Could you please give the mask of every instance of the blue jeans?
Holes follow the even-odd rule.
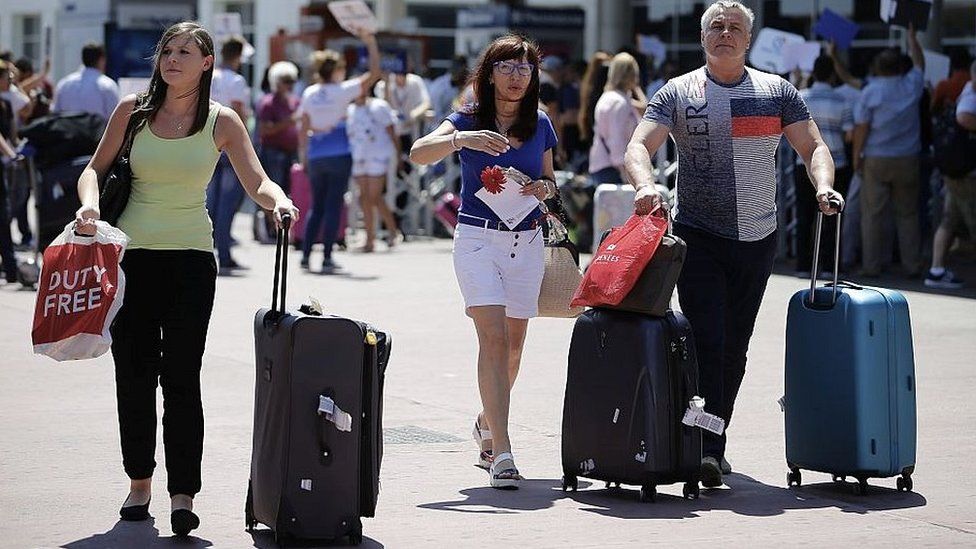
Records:
[[[259,155],[261,163],[265,171],[271,180],[278,184],[288,195],[290,191],[290,171],[291,167],[297,160],[297,153],[293,151],[288,151],[268,146],[263,146]]]
[[[307,259],[318,234],[324,229],[323,242],[325,259],[331,258],[332,249],[338,233],[341,212],[345,194],[347,190],[352,166],[352,155],[320,158],[309,161],[308,175],[312,189],[312,204],[303,239],[303,258]]]
[[[233,219],[244,196],[244,191],[226,155],[222,154],[217,164],[207,191],[206,205],[214,228],[214,239],[220,265],[225,266],[230,263],[231,229]]]

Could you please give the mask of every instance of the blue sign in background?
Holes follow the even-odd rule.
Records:
[[[380,64],[382,72],[403,73],[407,72],[408,67],[407,58],[408,55],[406,49],[396,48],[383,48],[380,53],[381,57]],[[356,67],[359,72],[364,72],[368,70],[368,55],[365,47],[361,47],[357,49],[358,57],[358,61]]]

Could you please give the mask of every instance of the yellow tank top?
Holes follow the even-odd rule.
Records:
[[[136,134],[131,148],[132,188],[128,203],[118,221],[118,227],[130,237],[129,249],[177,250],[182,249],[213,251],[212,226],[206,207],[206,191],[220,154],[214,142],[214,127],[220,108],[219,104],[211,102],[210,111],[204,129],[197,133],[183,138],[166,139],[155,136],[147,124]]]

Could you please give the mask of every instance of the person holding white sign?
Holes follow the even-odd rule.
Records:
[[[338,232],[342,206],[352,170],[352,157],[346,122],[348,105],[368,91],[381,76],[379,52],[375,35],[367,31],[359,31],[358,36],[367,46],[369,72],[346,80],[346,64],[341,53],[330,50],[316,51],[318,82],[304,90],[299,107],[302,126],[300,133],[299,157],[304,166],[312,188],[312,205],[302,242],[303,251],[301,265],[305,269],[310,268],[310,256],[312,247],[325,225],[323,241],[324,253],[322,273],[331,274],[340,268],[332,259],[332,248]]]
[[[893,208],[901,261],[906,275],[911,278],[918,277],[923,269],[920,244],[919,207],[921,133],[919,107],[924,88],[925,59],[914,28],[910,26],[908,32],[909,53],[913,64],[907,73],[899,49],[887,49],[878,54],[875,60],[875,76],[866,84],[854,109],[853,168],[862,177],[861,196],[861,232],[863,245],[862,276],[877,277],[882,273],[889,236],[886,227]]]
[[[515,464],[508,432],[510,396],[519,368],[529,319],[537,315],[539,295],[544,272],[544,256],[540,222],[544,213],[537,207],[510,228],[476,193],[483,191],[502,194],[505,185],[518,185],[498,168],[514,168],[530,179],[519,190],[520,194],[542,200],[555,195],[553,152],[557,142],[554,126],[545,112],[538,109],[540,52],[536,44],[523,36],[511,34],[495,39],[482,54],[471,78],[476,101],[449,115],[436,130],[414,142],[409,159],[418,164],[433,164],[454,153],[459,153],[462,172],[461,201],[454,243],[454,266],[468,316],[473,319],[479,340],[478,377],[483,409],[474,423],[474,436],[480,448],[479,465],[489,470],[491,487],[517,489],[521,477]]]
[[[651,158],[671,135],[677,144],[679,164],[674,232],[687,243],[686,259],[677,284],[681,308],[693,326],[700,370],[700,394],[705,400],[705,410],[724,419],[728,426],[746,367],[746,354],[776,253],[776,152],[783,134],[804,161],[821,211],[834,214],[843,206],[843,197],[833,189],[834,166],[831,154],[797,89],[780,76],[745,67],[745,59],[752,40],[753,12],[740,2],[721,0],[710,5],[701,17],[701,42],[705,55],[705,66],[670,80],[650,101],[643,118],[632,137],[625,156],[626,169],[636,189],[635,213],[646,214],[666,203],[655,189]],[[700,482],[707,487],[720,486],[731,467],[725,458],[726,436],[704,432]]]

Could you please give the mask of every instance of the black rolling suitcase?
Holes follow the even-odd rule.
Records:
[[[686,498],[697,498],[700,491],[698,484],[701,455],[701,434],[698,428],[683,424],[682,419],[697,391],[698,371],[691,326],[682,314],[669,311],[664,318],[623,311],[590,309],[577,319],[571,342],[562,431],[563,490],[577,490],[579,476],[614,483],[641,486],[641,501],[653,500],[658,485],[685,482],[683,493]]]
[[[391,341],[388,335],[362,322],[316,313],[305,306],[297,313],[285,311],[288,243],[286,229],[278,232],[274,291],[271,308],[258,310],[255,319],[256,378],[252,458],[245,514],[248,530],[261,523],[273,529],[279,545],[292,540],[343,540],[357,545],[362,542],[362,517],[374,517],[379,485],[379,472],[382,453],[382,387]],[[278,294],[280,280],[280,310]]]

